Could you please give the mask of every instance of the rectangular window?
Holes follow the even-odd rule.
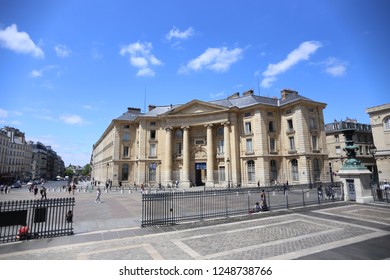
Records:
[[[295,141],[294,137],[289,137],[290,151],[295,151]]]
[[[149,156],[152,157],[156,157],[157,153],[156,155],[156,144],[152,143],[154,144],[150,144],[150,152]]]
[[[128,157],[129,155],[129,147],[128,146],[124,146],[123,149],[123,157]]]
[[[150,140],[155,140],[156,138],[156,130],[150,130]]]
[[[313,150],[318,150],[317,136],[312,136],[312,146]]]
[[[288,128],[289,130],[293,130],[294,129],[293,124],[293,123],[292,119],[288,119],[287,122]]]
[[[276,150],[276,145],[275,138],[270,138],[270,150],[271,152],[275,152]]]
[[[219,155],[223,155],[224,153],[224,140],[218,140],[217,149],[218,156]]]
[[[150,122],[150,126],[156,126],[156,122],[154,121],[152,122]]]
[[[130,139],[130,133],[129,132],[125,132],[123,135],[123,139],[121,140],[125,141],[129,141]]]
[[[249,112],[247,112],[243,115],[246,117],[250,117],[251,115],[251,113]]]
[[[220,183],[225,181],[225,166],[220,166],[219,169],[219,181]]]
[[[252,139],[246,139],[246,152],[249,153],[253,153],[253,150]]]
[[[245,134],[251,134],[252,133],[251,126],[251,122],[245,122]]]
[[[317,129],[317,126],[314,118],[310,118],[309,121],[310,130],[311,129]]]
[[[335,142],[339,142],[339,135],[335,135]]]
[[[363,148],[360,144],[359,146],[359,149],[360,155],[363,155]]]
[[[123,126],[125,129],[129,129],[131,127],[129,125],[125,125]]]
[[[182,154],[182,143],[176,143],[175,150],[176,156],[181,156]]]
[[[341,154],[341,147],[340,146],[336,146],[336,148],[335,146],[336,154]]]

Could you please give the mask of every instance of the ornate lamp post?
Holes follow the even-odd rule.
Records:
[[[376,146],[372,143],[371,144],[369,147],[369,152],[373,157],[374,161],[373,172],[373,182],[376,186],[376,190],[378,198],[378,199],[382,199],[382,193],[379,186],[379,179],[378,170],[376,166],[376,162],[375,155],[377,151],[377,150]]]

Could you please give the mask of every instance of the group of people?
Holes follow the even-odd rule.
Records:
[[[267,204],[266,194],[264,190],[262,190],[260,194],[260,202],[256,202],[253,208],[249,210],[249,213],[253,213],[258,212],[267,211],[269,210]]]

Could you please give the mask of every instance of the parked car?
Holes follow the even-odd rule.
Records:
[[[20,181],[16,181],[12,186],[12,188],[21,188],[22,186],[21,182]]]

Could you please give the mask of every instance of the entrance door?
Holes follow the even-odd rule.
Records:
[[[356,201],[356,195],[354,181],[353,179],[347,179],[346,181],[348,194],[349,198],[349,200]]]
[[[195,185],[198,186],[204,186],[205,184],[205,179],[207,178],[206,171],[206,163],[204,162],[198,162],[200,163],[195,163]]]

